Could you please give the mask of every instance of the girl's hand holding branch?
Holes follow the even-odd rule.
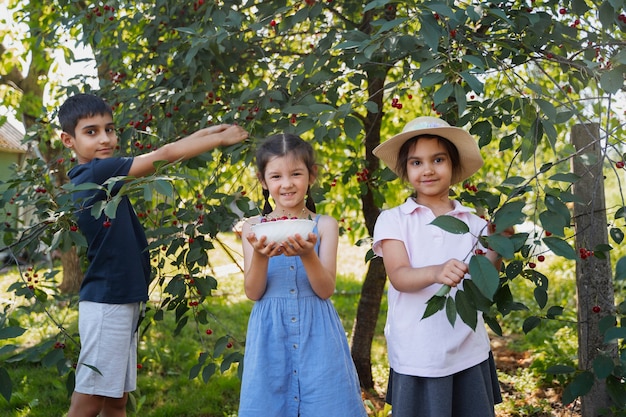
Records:
[[[450,259],[443,264],[439,265],[437,272],[436,270],[435,278],[436,282],[447,285],[451,287],[456,287],[462,280],[469,270],[468,265],[463,262],[456,259]]]

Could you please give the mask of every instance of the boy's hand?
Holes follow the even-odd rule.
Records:
[[[240,126],[236,125],[219,125],[217,126],[213,126],[217,132],[216,133],[220,136],[219,140],[220,146],[227,146],[235,144],[240,142],[244,140],[248,137],[248,132]]]

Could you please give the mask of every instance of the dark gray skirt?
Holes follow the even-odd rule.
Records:
[[[488,359],[477,365],[452,375],[438,378],[428,378],[399,374],[390,368],[390,372],[386,399],[387,403],[392,404],[392,417],[486,417],[495,416],[494,405],[503,401],[502,400],[493,354],[490,352]]]

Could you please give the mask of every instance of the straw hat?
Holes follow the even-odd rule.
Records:
[[[465,130],[457,127],[450,126],[446,121],[436,117],[422,116],[414,119],[406,124],[402,132],[394,136],[378,146],[373,150],[373,154],[383,161],[392,171],[398,175],[397,164],[399,150],[406,141],[417,136],[424,135],[435,135],[447,139],[455,145],[459,153],[461,166],[458,172],[452,179],[453,184],[464,181],[481,168],[484,162],[478,146],[474,137]]]

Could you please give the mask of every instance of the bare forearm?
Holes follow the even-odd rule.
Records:
[[[255,301],[260,299],[265,292],[267,284],[267,274],[269,258],[259,254],[254,253],[250,264],[244,274],[244,288],[246,296],[250,299]]]
[[[437,282],[435,277],[439,266],[429,266],[420,268],[402,267],[398,268],[388,274],[389,279],[396,290],[403,292],[414,292],[419,291]]]
[[[325,268],[317,255],[313,252],[301,257],[302,261],[312,288],[314,291],[320,298],[325,299],[330,298],[333,294],[335,290],[335,273]]]

